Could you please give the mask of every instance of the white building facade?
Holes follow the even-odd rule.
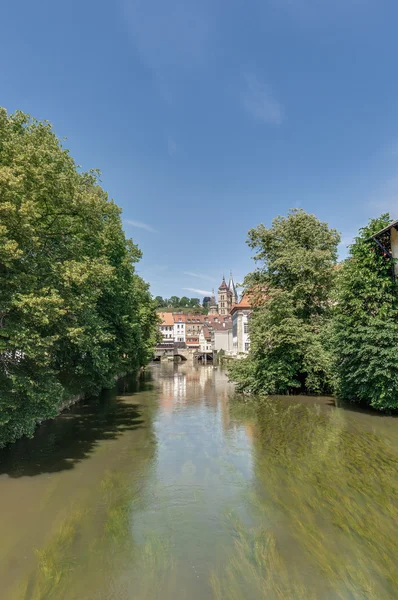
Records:
[[[248,299],[244,296],[240,302],[232,308],[231,314],[232,318],[232,336],[233,354],[238,355],[247,354],[250,349],[249,324],[249,320],[252,309]]]
[[[173,314],[174,322],[174,340],[175,342],[184,343],[186,342],[186,326],[185,319],[186,321],[185,315],[183,315],[175,314],[174,316]]]
[[[162,321],[160,325],[159,324],[159,329],[162,335],[163,339],[163,343],[172,342],[174,341],[174,324],[173,315],[170,313],[159,313],[158,315]]]
[[[200,351],[204,353],[210,353],[213,351],[212,346],[211,335],[207,327],[203,327],[200,333],[199,337]]]

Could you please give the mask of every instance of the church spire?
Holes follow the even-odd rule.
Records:
[[[232,271],[231,269],[230,274],[229,284],[228,287],[229,289],[232,294],[233,300],[236,303],[240,302],[239,301],[238,295],[235,284],[233,278]]]
[[[209,314],[213,315],[216,314],[217,314],[217,304],[215,296],[214,287],[212,290],[212,294],[210,303],[209,308]]]
[[[228,287],[225,280],[225,276],[223,274],[223,277],[221,285],[219,286],[219,290],[224,289],[228,289]]]

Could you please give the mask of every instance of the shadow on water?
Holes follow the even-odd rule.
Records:
[[[6,474],[13,478],[51,473],[73,469],[76,464],[89,457],[101,440],[117,440],[123,433],[145,427],[141,406],[123,401],[120,396],[126,395],[130,397],[137,393],[153,389],[148,375],[138,380],[132,377],[127,377],[119,381],[113,390],[104,390],[99,396],[83,400],[70,407],[55,419],[41,424],[32,439],[23,438],[7,448],[0,451],[0,475]]]

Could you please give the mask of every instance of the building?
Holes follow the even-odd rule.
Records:
[[[233,355],[246,354],[249,352],[250,347],[249,330],[248,332],[249,324],[249,318],[252,311],[252,306],[247,295],[244,295],[241,301],[233,306],[231,311],[232,321],[232,333]]]
[[[218,290],[218,306],[215,294],[213,289],[209,305],[209,311],[207,315],[164,312],[158,313],[161,320],[159,328],[163,338],[162,344],[186,344],[187,347],[208,347],[213,344],[212,337],[213,330],[221,331],[220,335],[216,336],[217,340],[216,343],[217,349],[223,349],[227,351],[228,344],[225,332],[225,325],[227,330],[231,330],[232,326],[232,319],[230,313],[233,305],[238,303],[238,297],[235,284],[231,272],[228,286],[224,278]]]
[[[232,272],[231,270],[230,275],[229,284],[228,286],[230,291],[232,295],[232,302],[233,304],[237,304],[239,301],[239,299],[235,284],[233,279]]]
[[[200,347],[200,334],[196,335],[192,335],[186,336],[186,344],[187,348],[195,348],[199,349]]]
[[[163,337],[163,343],[168,342],[174,342],[174,319],[172,313],[162,312],[157,314],[161,320],[161,323],[159,327],[161,333]]]
[[[213,352],[218,352],[222,350],[225,354],[229,355],[233,354],[232,322],[231,320],[227,322],[218,323],[214,323],[213,328],[211,332],[211,336],[212,346]]]
[[[374,239],[385,257],[391,261],[393,278],[398,278],[398,220],[395,220],[389,225],[373,235],[368,239]]]
[[[185,314],[173,314],[174,328],[173,333],[174,331],[174,341],[180,343],[186,343],[186,320],[187,318]]]
[[[210,315],[214,315],[218,314],[217,302],[216,302],[214,290],[213,288],[212,293],[211,300],[209,306],[208,314]]]
[[[186,337],[199,337],[199,335],[203,325],[203,315],[187,314],[186,317]]]
[[[207,326],[203,326],[199,337],[200,347],[200,351],[203,353],[210,353],[213,351],[212,346],[212,335],[208,327]]]
[[[231,272],[230,277],[229,283],[227,286],[224,275],[221,284],[218,289],[218,310],[220,315],[228,315],[231,310],[233,305],[239,302],[238,296]]]

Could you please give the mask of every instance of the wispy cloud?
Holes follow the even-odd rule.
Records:
[[[211,296],[211,292],[209,291],[204,290],[195,288],[187,287],[185,287],[181,289],[188,291],[204,296]]]
[[[244,107],[249,114],[255,119],[266,123],[278,125],[282,123],[283,117],[282,107],[276,99],[272,87],[263,82],[259,77],[252,73],[247,73],[244,75],[245,87],[242,97]]]
[[[177,146],[176,143],[173,138],[169,137],[167,147],[168,153],[170,157],[174,156],[177,150]]]
[[[199,273],[189,272],[185,271],[184,274],[185,275],[196,278],[208,281],[210,281],[214,282],[215,280],[214,278],[208,275]]]
[[[130,219],[123,221],[128,225],[145,230],[152,233],[156,233],[156,230],[150,225],[143,222],[138,221],[134,220],[128,220]]]

